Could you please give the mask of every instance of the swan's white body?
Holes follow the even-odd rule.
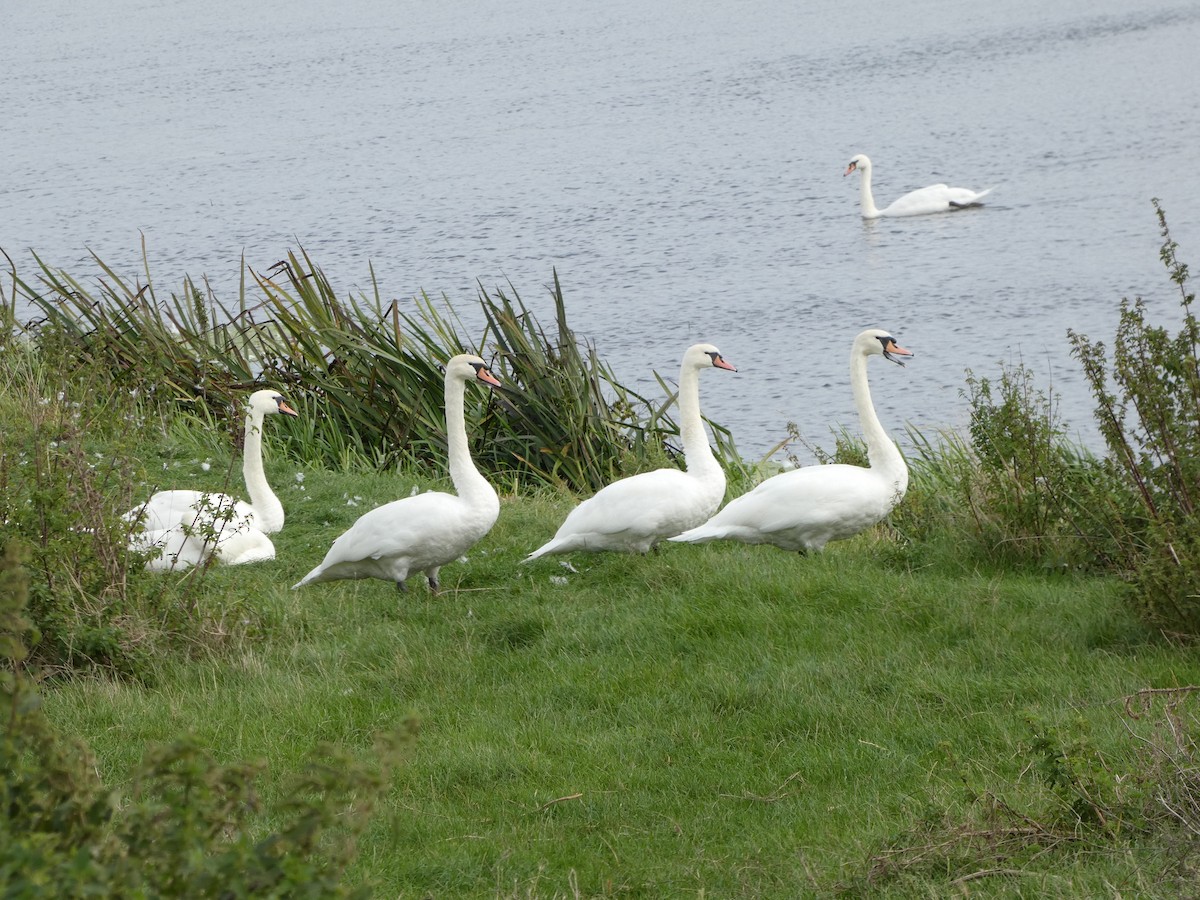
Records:
[[[757,544],[764,543],[795,551],[820,550],[830,541],[847,538],[883,519],[905,495],[909,474],[901,453],[880,424],[873,407],[867,381],[867,357],[877,354],[898,362],[893,355],[912,356],[910,352],[899,347],[885,330],[871,329],[858,334],[852,346],[850,369],[852,389],[868,450],[870,467],[836,464],[800,468],[771,477],[746,494],[734,500],[704,524],[671,539],[675,541],[696,543],[725,539]]]
[[[346,579],[376,578],[395,582],[402,591],[411,572],[424,572],[432,591],[437,592],[439,568],[461,556],[487,534],[499,515],[499,499],[494,489],[476,469],[470,455],[464,420],[464,395],[466,381],[476,381],[495,386],[500,384],[479,357],[465,354],[452,358],[445,366],[445,406],[450,475],[457,494],[430,492],[391,502],[364,514],[334,542],[322,562],[293,587],[318,582]]]
[[[964,188],[950,187],[942,183],[915,190],[900,197],[884,209],[877,208],[873,196],[871,187],[872,165],[867,155],[859,154],[852,158],[844,175],[857,170],[861,173],[861,214],[864,219],[913,216],[952,211],[978,205],[993,189],[989,188],[979,192]]]
[[[250,502],[241,501],[227,494],[192,490],[173,490],[157,492],[142,505],[126,513],[126,520],[139,526],[130,536],[129,549],[152,554],[146,561],[147,570],[162,572],[198,564],[213,554],[220,563],[235,565],[275,558],[274,546],[267,535],[282,530],[285,510],[266,480],[262,456],[262,432],[265,415],[281,413],[293,416],[298,415],[275,390],[260,390],[250,396],[247,406],[243,455],[243,475]]]
[[[608,485],[573,509],[551,540],[528,556],[526,562],[545,555],[581,550],[645,553],[661,540],[703,523],[718,508],[725,492],[725,476],[708,443],[701,416],[698,384],[700,371],[713,367],[736,371],[711,344],[695,344],[685,352],[681,366],[679,385],[680,430],[687,471],[666,468],[625,478]]]
[[[239,565],[275,559],[275,549],[270,537],[258,529],[238,524],[215,525],[211,533],[189,529],[181,523],[168,529],[138,532],[130,538],[130,549],[151,554],[146,561],[146,570],[159,573],[183,570],[202,563],[213,557],[223,565]]]

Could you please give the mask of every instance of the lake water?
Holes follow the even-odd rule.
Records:
[[[871,387],[885,425],[952,428],[965,422],[964,369],[995,376],[1001,364],[1023,361],[1058,399],[1060,413],[1089,443],[1092,402],[1065,340],[1068,326],[1111,342],[1121,296],[1144,296],[1164,323],[1178,321],[1178,298],[1158,260],[1159,237],[1150,198],[1161,197],[1184,260],[1200,266],[1200,72],[1200,3],[1001,0],[985,4],[914,0],[868,5],[829,0],[738,2],[470,2],[154,0],[8,0],[0,14],[0,80],[4,107],[0,177],[0,246],[31,276],[29,248],[78,277],[95,273],[86,249],[136,279],[143,233],[159,289],[205,274],[221,297],[235,297],[240,256],[261,272],[298,244],[304,246],[342,292],[366,287],[370,260],[386,297],[408,302],[423,289],[469,312],[478,282],[513,286],[548,326],[553,321],[547,285],[556,266],[564,285],[570,322],[611,362],[622,380],[658,396],[651,369],[673,376],[683,349],[696,340],[714,341],[741,372],[708,374],[701,387],[705,413],[730,428],[746,456],[765,452],[794,420],[808,438],[827,446],[834,424],[857,426],[846,375],[849,344],[862,327],[885,326],[918,357],[904,369],[873,362]],[[986,208],[933,217],[865,222],[859,217],[857,176],[841,177],[852,154],[871,155],[878,203],[937,181],[995,192]]]

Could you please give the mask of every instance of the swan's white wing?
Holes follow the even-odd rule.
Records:
[[[949,187],[944,184],[937,184],[908,193],[899,198],[880,213],[888,217],[921,215],[947,211],[977,204],[991,189],[979,193],[968,189]]]
[[[204,562],[214,555],[220,563],[227,565],[239,565],[275,559],[275,548],[269,537],[263,532],[248,525],[232,524],[194,529],[184,524],[177,524],[170,528],[135,532],[130,537],[130,549],[148,555],[145,567],[150,572],[165,572],[184,569]]]
[[[644,552],[659,540],[677,534],[704,521],[718,507],[723,491],[723,485],[707,486],[699,480],[678,469],[661,469],[625,478],[608,485],[573,509],[552,540],[528,556],[527,561],[543,555],[580,549],[634,552]]]
[[[143,504],[125,513],[124,518],[131,522],[140,522],[142,529],[148,532],[167,530],[180,522],[183,518],[203,496],[203,492],[191,490],[158,491]]]
[[[845,465],[827,465],[799,469],[772,477],[748,493],[732,501],[706,523],[678,536],[675,540],[689,542],[728,539],[751,543],[768,543],[789,549],[820,549],[828,541],[850,536],[882,519],[899,499],[901,492],[870,469]]]
[[[145,567],[147,571],[160,573],[186,569],[207,560],[211,548],[204,541],[192,538],[180,524],[170,528],[138,532],[131,536],[130,549],[137,552],[150,554],[146,560]]]
[[[320,565],[307,575],[297,586],[315,581],[368,576],[402,580],[410,573],[442,565],[459,557],[483,537],[495,522],[496,514],[475,509],[459,497],[443,492],[429,492],[388,503],[364,514],[344,533],[336,539]]]
[[[226,494],[191,490],[171,490],[156,492],[145,504],[127,512],[123,517],[130,522],[139,522],[143,531],[165,531],[179,524],[194,528],[203,521],[212,522],[218,519],[227,519],[232,523],[253,524],[254,511],[251,505]]]
[[[223,535],[217,543],[216,554],[219,561],[226,565],[241,565],[271,560],[275,558],[276,552],[272,541],[268,535],[256,528],[241,528],[228,535]]]

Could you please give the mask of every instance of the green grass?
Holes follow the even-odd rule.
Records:
[[[742,545],[668,546],[646,557],[572,555],[573,573],[552,558],[524,567],[518,561],[552,534],[573,501],[549,494],[504,497],[499,523],[465,561],[444,567],[442,595],[431,596],[415,578],[407,596],[379,580],[291,588],[346,526],[370,507],[433,485],[411,476],[304,471],[277,461],[267,467],[289,515],[272,564],[209,571],[191,596],[208,614],[193,653],[158,657],[145,685],[90,677],[45,687],[48,712],[58,725],[90,742],[105,781],[119,786],[147,746],[191,730],[224,761],[265,757],[275,784],[322,740],[370,754],[373,734],[415,715],[421,723],[417,744],[364,838],[353,878],[377,883],[377,896],[795,896],[874,891],[881,895],[945,895],[963,871],[913,866],[873,886],[866,881],[872,860],[888,842],[916,842],[920,824],[942,815],[969,818],[973,792],[999,791],[1010,800],[1043,796],[1033,776],[1031,719],[1080,730],[1119,775],[1135,749],[1119,699],[1141,688],[1191,684],[1200,680],[1195,654],[1149,641],[1112,580],[1012,571],[965,571],[949,558],[910,572],[905,550],[873,533],[809,557]],[[973,890],[998,896],[1067,896],[1153,892],[1163,856],[1142,843],[1119,840],[1100,853],[1092,843],[994,868],[1013,870],[968,882]],[[228,466],[215,448],[210,472],[191,471],[187,452],[176,457],[179,486],[222,481]]]

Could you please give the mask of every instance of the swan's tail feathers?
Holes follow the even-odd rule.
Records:
[[[292,590],[297,589],[307,584],[320,580],[320,577],[323,573],[323,565],[319,565],[311,571],[298,582],[292,586]]]
[[[950,207],[956,209],[963,209],[975,206],[982,205],[982,200],[994,190],[993,186],[977,193],[969,201],[950,201]]]
[[[702,525],[666,539],[672,542],[701,543],[715,539],[719,536]]]
[[[559,544],[558,540],[551,540],[536,550],[531,553],[521,561],[521,564],[525,564],[543,556],[558,552]]]

